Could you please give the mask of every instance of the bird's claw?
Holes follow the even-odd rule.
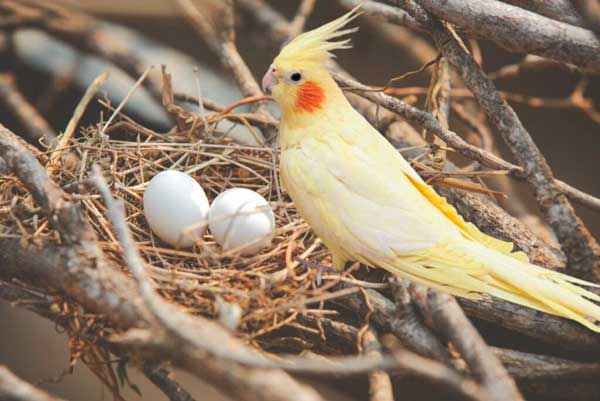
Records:
[[[322,276],[323,272],[331,272],[335,270],[332,266],[328,266],[313,262],[297,257],[294,259],[302,265],[309,269],[316,269],[317,273],[316,280],[317,286],[321,286],[322,282]]]

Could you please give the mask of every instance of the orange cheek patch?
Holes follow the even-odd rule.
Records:
[[[308,81],[298,87],[297,93],[296,104],[296,108],[302,111],[313,112],[320,109],[325,99],[325,95],[323,89],[319,85],[312,81]]]

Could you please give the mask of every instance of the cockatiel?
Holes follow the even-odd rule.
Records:
[[[347,261],[355,261],[385,269],[398,276],[458,296],[473,298],[489,295],[552,314],[572,319],[599,333],[600,307],[591,301],[600,301],[600,297],[578,286],[595,286],[590,283],[531,264],[523,253],[512,253],[513,245],[486,235],[462,218],[452,206],[421,178],[399,152],[352,107],[326,68],[332,50],[351,48],[349,39],[334,41],[356,29],[342,29],[357,13],[352,12],[312,31],[300,35],[285,46],[274,60],[262,81],[264,90],[271,92],[282,111],[280,130],[280,176],[282,185],[294,202],[299,212],[329,249],[336,269],[343,269]]]

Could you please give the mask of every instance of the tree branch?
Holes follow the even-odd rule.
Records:
[[[476,37],[490,40],[499,46],[510,51],[537,55],[576,65],[596,71],[600,71],[600,42],[592,31],[553,20],[523,9],[493,0],[483,2],[476,0],[420,0],[419,3],[430,12],[437,17],[457,25]],[[404,0],[397,0],[397,4],[403,4]],[[412,15],[416,19],[423,24],[423,21]],[[515,37],[521,38],[515,41]]]
[[[483,385],[493,399],[497,401],[510,400],[524,400],[513,380],[470,322],[466,317],[458,304],[452,296],[425,288],[421,286],[413,285],[412,290],[413,297],[420,306],[421,311],[426,315],[426,321],[430,320],[446,339],[450,340],[469,366],[472,373]]]
[[[181,386],[172,376],[172,372],[167,369],[153,363],[147,362],[142,363],[142,371],[146,377],[166,395],[170,401],[195,401],[195,399],[184,389]]]
[[[53,396],[43,391],[24,381],[12,373],[7,367],[0,365],[0,400],[13,401],[64,401],[61,399]]]
[[[31,143],[37,144],[41,140],[46,144],[51,144],[57,138],[57,134],[46,120],[31,104],[19,90],[13,82],[14,78],[7,74],[0,74],[0,101],[13,115],[24,128],[24,137]]]
[[[586,22],[573,6],[570,0],[546,0],[542,1],[532,0],[502,0],[503,2],[511,4],[558,21],[585,28],[589,27]]]

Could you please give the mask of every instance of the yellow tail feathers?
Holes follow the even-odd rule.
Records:
[[[517,304],[573,320],[600,334],[600,306],[593,302],[600,302],[600,297],[578,285],[596,287],[600,286],[519,260],[512,254],[506,254],[477,242],[465,240],[451,243],[411,255],[399,255],[396,261],[381,266],[392,273],[412,281],[459,296],[475,299],[485,293]]]

